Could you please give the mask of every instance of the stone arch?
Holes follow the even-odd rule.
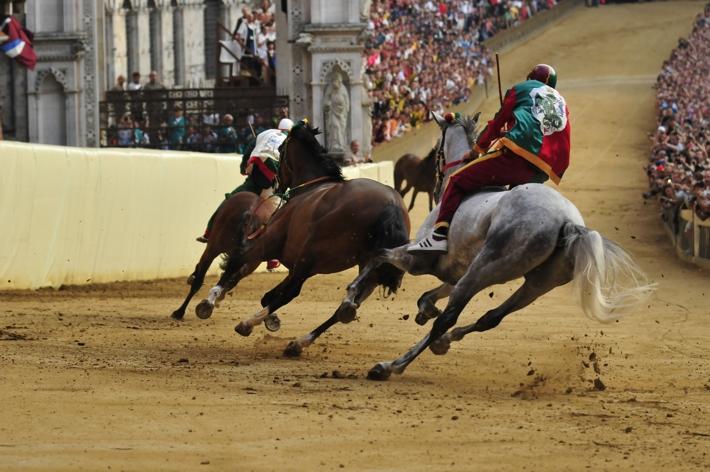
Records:
[[[50,67],[45,69],[40,70],[36,75],[34,86],[35,93],[40,93],[42,85],[48,77],[51,77],[59,83],[62,87],[65,93],[69,88],[67,80],[64,71],[53,67]]]
[[[327,82],[327,80],[332,74],[334,69],[339,69],[345,75],[344,79],[348,82],[352,81],[353,77],[353,73],[352,68],[349,61],[345,61],[340,59],[336,59],[324,62],[321,69],[320,80],[323,83]]]

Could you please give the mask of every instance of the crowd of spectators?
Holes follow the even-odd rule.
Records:
[[[552,8],[557,0],[460,0],[439,1],[427,0],[373,0],[366,32],[365,56],[366,64],[366,84],[369,89],[373,108],[373,144],[388,141],[429,120],[429,110],[439,111],[467,100],[476,86],[484,86],[494,71],[490,53],[482,43],[502,29],[515,26],[541,10]]]
[[[220,62],[224,63],[237,61],[241,64],[246,66],[245,71],[267,83],[275,83],[276,51],[275,45],[276,37],[275,4],[270,0],[260,0],[251,4],[259,5],[253,8],[246,4],[242,7],[241,16],[237,22],[229,40],[220,41],[221,47]],[[236,69],[237,74],[242,73],[240,64]]]
[[[102,146],[121,147],[143,147],[167,150],[180,150],[227,153],[241,153],[253,136],[267,129],[275,128],[281,119],[288,117],[288,106],[258,111],[250,109],[218,112],[212,109],[205,109],[203,105],[216,106],[209,98],[203,101],[194,98],[184,99],[173,99],[159,80],[158,74],[153,71],[147,84],[141,84],[139,74],[133,74],[131,82],[126,86],[124,77],[119,76],[116,84],[107,95],[108,127],[102,133]]]
[[[649,163],[646,168],[651,189],[643,195],[647,198],[657,195],[665,208],[692,208],[698,217],[704,220],[710,216],[710,164],[708,140],[710,127],[710,3],[696,19],[692,33],[687,39],[680,39],[669,60],[665,61],[656,83],[658,113],[656,130],[651,137],[652,145]]]

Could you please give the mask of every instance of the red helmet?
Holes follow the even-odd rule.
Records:
[[[553,88],[556,88],[557,76],[556,72],[554,68],[546,64],[537,64],[527,76],[527,80],[536,80],[541,82]]]

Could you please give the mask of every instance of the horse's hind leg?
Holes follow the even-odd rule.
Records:
[[[525,281],[522,286],[498,307],[489,311],[475,322],[466,326],[455,328],[443,335],[431,344],[430,349],[436,354],[441,355],[447,352],[452,341],[460,341],[468,334],[472,332],[482,332],[497,327],[504,317],[527,306],[541,296],[555,288],[571,281],[573,276],[573,261],[567,257],[563,248],[558,248],[553,255],[542,264],[525,275]]]
[[[435,304],[438,300],[448,297],[453,289],[452,284],[444,283],[438,287],[422,294],[417,302],[418,312],[415,318],[416,323],[423,326],[429,319],[436,318],[441,314],[441,310],[438,309]]]
[[[290,342],[284,352],[284,356],[289,357],[298,357],[306,347],[310,345],[322,334],[333,325],[339,322],[348,323],[355,318],[356,311],[364,300],[374,291],[378,284],[378,276],[377,272],[370,272],[361,277],[364,271],[361,271],[359,275],[347,288],[347,295],[335,313],[328,319],[308,334]]]

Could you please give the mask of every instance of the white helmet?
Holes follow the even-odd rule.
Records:
[[[282,118],[278,125],[278,130],[283,131],[290,131],[294,124],[292,120],[288,118]]]

